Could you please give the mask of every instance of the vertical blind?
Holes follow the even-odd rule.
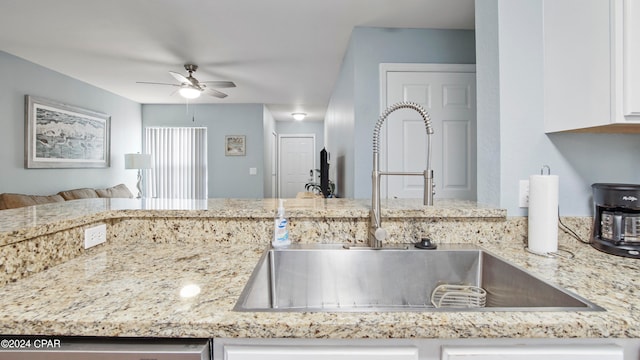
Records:
[[[207,199],[207,129],[191,127],[147,127],[145,131],[145,152],[152,155],[152,167],[148,173],[145,192],[155,198],[176,199]]]

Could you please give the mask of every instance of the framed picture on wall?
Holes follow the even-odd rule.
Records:
[[[25,100],[25,168],[106,168],[110,166],[110,116],[104,114],[42,98],[26,95]]]
[[[246,135],[225,135],[225,156],[246,156]]]

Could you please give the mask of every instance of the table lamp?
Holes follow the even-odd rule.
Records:
[[[138,193],[137,198],[142,198],[142,185],[141,187],[142,179],[142,169],[151,169],[151,154],[144,154],[137,153],[133,154],[125,154],[125,169],[138,169],[137,182],[137,187]]]

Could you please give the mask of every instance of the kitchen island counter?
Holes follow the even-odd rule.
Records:
[[[225,219],[230,220],[243,219],[272,221],[276,207],[276,199],[219,199],[197,200],[167,199],[136,199],[82,199],[0,211],[0,246],[16,243],[24,240],[102,221],[138,219],[194,219],[198,221],[204,219]],[[438,200],[433,207],[425,207],[419,199],[395,199],[382,201],[382,216],[387,219],[419,218],[440,219],[486,219],[505,220],[506,210],[493,208],[469,201],[451,200]],[[286,199],[285,206],[288,217],[300,219],[360,219],[366,222],[369,216],[370,200],[364,199],[316,199]]]
[[[637,274],[640,269],[637,260],[603,254],[585,245],[574,244],[572,250],[577,256],[573,259],[540,257],[526,252],[521,244],[485,244],[484,249],[528,269],[538,276],[576,293],[605,308],[608,311],[562,312],[420,312],[354,313],[338,312],[298,313],[236,312],[232,310],[256,263],[267,246],[260,244],[156,242],[141,237],[138,241],[116,242],[98,246],[71,260],[0,288],[0,333],[20,335],[152,337],[244,337],[266,338],[277,337],[346,339],[379,338],[565,338],[640,337],[640,313],[636,308],[640,301],[637,276],[601,277],[612,269],[621,269],[616,273]]]
[[[154,242],[226,243],[243,244],[268,244],[273,230],[273,218],[277,203],[275,199],[219,199],[197,200],[167,199],[83,199],[0,211],[0,285],[13,282],[76,257],[85,251],[83,246],[86,230],[98,226],[104,227],[109,242],[136,241],[141,238],[150,239]],[[455,242],[461,237],[474,237],[478,241],[500,241],[505,230],[506,211],[467,201],[440,200],[430,207],[425,207],[419,199],[394,199],[383,202],[384,225],[392,242],[414,242],[425,236],[436,238],[441,242]],[[347,243],[353,245],[366,243],[369,224],[369,202],[365,199],[286,199],[285,203],[289,225],[290,236],[298,243]]]

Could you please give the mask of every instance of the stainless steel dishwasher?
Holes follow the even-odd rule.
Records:
[[[210,340],[204,339],[199,340],[181,339],[127,339],[75,338],[71,339],[61,338],[12,337],[1,338],[0,360],[105,360],[109,359],[120,360],[211,360],[211,345]]]

